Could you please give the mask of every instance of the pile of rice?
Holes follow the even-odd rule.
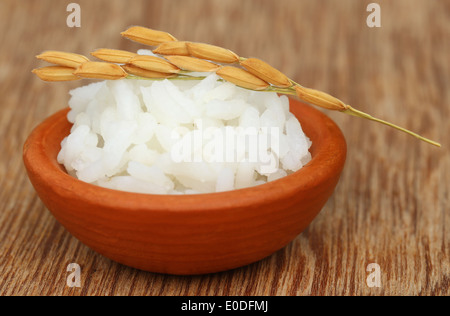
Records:
[[[68,173],[82,181],[111,189],[148,194],[192,194],[218,192],[250,187],[278,179],[298,170],[311,160],[311,156],[308,150],[312,142],[304,135],[299,122],[289,111],[288,97],[266,92],[256,92],[240,88],[230,83],[221,81],[214,73],[202,80],[194,81],[170,80],[159,81],[143,80],[130,80],[106,81],[90,84],[71,91],[70,108],[68,119],[73,125],[70,135],[63,140],[57,161],[64,165]],[[264,153],[271,160],[257,161],[250,159],[251,142],[256,139],[249,136],[238,138],[246,128],[252,129],[261,138],[269,141],[258,141],[258,151]],[[236,147],[227,140],[220,139],[211,135],[234,135],[237,143],[244,144],[245,149],[236,153]],[[217,159],[217,146],[223,146],[222,160]],[[274,131],[279,131],[278,135],[272,135]]]

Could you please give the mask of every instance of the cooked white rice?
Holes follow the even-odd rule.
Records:
[[[107,81],[90,84],[71,91],[70,108],[68,119],[73,125],[70,135],[63,140],[58,160],[71,175],[83,181],[111,189],[150,194],[190,194],[219,192],[249,187],[276,180],[298,170],[312,159],[308,150],[311,143],[304,134],[298,121],[289,111],[288,97],[270,93],[249,91],[220,80],[214,73],[199,81],[166,80],[162,81],[131,80]]]

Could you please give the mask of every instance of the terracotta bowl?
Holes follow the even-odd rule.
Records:
[[[71,126],[66,117],[68,109],[63,110],[48,118],[33,131],[24,145],[23,159],[30,179],[40,198],[58,221],[74,236],[90,248],[107,257],[122,264],[147,271],[179,275],[212,273],[246,265],[266,257],[284,247],[305,229],[320,211],[334,190],[346,160],[346,142],[340,130],[333,121],[316,109],[291,99],[291,110],[299,119],[305,132],[313,142],[311,150],[313,158],[310,163],[297,172],[274,182],[250,188],[221,193],[181,196],[135,194],[107,189],[82,182],[68,175],[57,161],[61,141],[69,134]]]

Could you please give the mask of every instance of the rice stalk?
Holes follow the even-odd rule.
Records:
[[[114,63],[124,64],[128,63],[130,59],[139,55],[128,51],[111,49],[102,48],[103,49],[98,49],[95,51],[91,53],[91,55],[103,61]]]
[[[344,111],[348,108],[343,102],[336,98],[326,93],[316,90],[303,87],[299,85],[295,85],[295,89],[298,97],[303,100],[307,102],[326,109],[338,111]]]
[[[179,68],[185,71],[200,72],[213,72],[219,70],[220,66],[211,62],[201,59],[193,57],[185,56],[164,56],[168,61]]]
[[[92,55],[107,62],[91,62],[85,56],[69,53],[50,51],[41,54],[36,58],[58,65],[32,70],[38,77],[45,81],[66,81],[87,78],[114,80],[125,78],[130,79],[144,79],[157,80],[162,79],[185,80],[201,80],[205,77],[189,76],[191,72],[214,72],[224,80],[250,90],[272,92],[283,94],[295,95],[304,101],[319,107],[340,112],[380,123],[392,127],[440,148],[440,144],[394,124],[371,116],[348,105],[336,98],[324,92],[304,87],[290,79],[283,73],[259,59],[240,57],[230,50],[209,44],[177,41],[171,34],[164,32],[136,26],[120,34],[129,39],[149,46],[159,46],[152,52],[167,57],[164,59],[159,57],[138,55],[130,52],[108,49],[102,49],[95,51]],[[214,63],[227,64],[239,63],[240,68],[232,66],[221,66]],[[126,64],[121,67],[115,63]]]
[[[154,54],[163,55],[169,55],[186,56],[190,56],[190,53],[187,46],[187,42],[180,41],[177,41],[173,42],[166,42],[161,44],[155,49],[153,51]]]
[[[266,89],[270,86],[268,83],[243,69],[231,66],[224,66],[217,71],[216,74],[225,80],[232,83],[244,88],[257,91],[261,91]]]
[[[208,44],[200,43],[193,43],[187,42],[186,45],[191,56],[220,63],[230,64],[234,63],[239,62],[239,56],[230,50],[220,47]]]
[[[82,55],[67,52],[53,51],[46,51],[35,57],[39,59],[50,63],[55,65],[72,68],[76,68],[83,63],[89,61],[89,59]]]
[[[241,66],[242,66],[248,71],[254,75],[273,85],[277,87],[286,88],[292,86],[292,84],[288,77],[281,72],[260,59],[254,58],[247,58],[249,59],[244,59],[240,61]]]
[[[176,73],[180,72],[180,68],[161,58],[153,56],[142,55],[138,55],[130,59],[128,63],[137,67],[148,70],[163,73]]]
[[[127,77],[127,73],[118,65],[110,63],[102,62],[94,62],[90,61],[82,64],[75,70],[74,75],[76,75],[85,78],[97,79],[114,80],[118,80]]]
[[[127,65],[123,65],[122,68],[130,75],[148,79],[167,79],[176,77],[177,75],[173,73],[166,73],[158,72],[141,68],[138,67],[134,65],[129,64]]]
[[[32,72],[38,76],[41,80],[49,82],[70,81],[78,80],[82,79],[74,74],[75,68],[60,66],[48,66],[43,68],[34,69]]]
[[[138,26],[134,26],[121,33],[122,36],[139,43],[150,46],[156,46],[162,43],[176,41],[178,40],[170,34],[166,32],[160,31]]]

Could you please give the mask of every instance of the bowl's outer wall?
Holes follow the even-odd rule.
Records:
[[[67,109],[59,112],[46,120],[33,131],[24,146],[24,161],[30,180],[42,201],[62,225],[79,240],[97,252],[117,262],[147,271],[174,274],[198,274],[216,272],[231,269],[257,261],[283,247],[305,229],[319,212],[333,192],[345,163],[346,153],[345,139],[336,124],[318,110],[291,99],[291,110],[299,119],[306,134],[311,138],[313,145],[311,149],[313,160],[298,172],[282,179],[259,187],[214,194],[185,196],[156,196],[115,191],[84,183],[68,175],[56,160],[62,139],[69,134],[71,126],[66,119]]]

